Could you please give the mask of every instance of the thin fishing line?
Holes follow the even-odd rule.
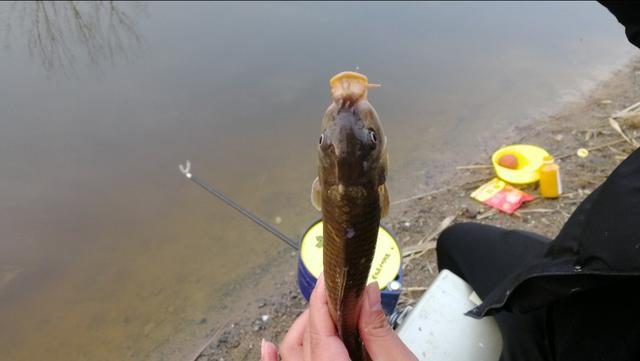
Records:
[[[297,242],[288,237],[273,226],[265,221],[261,219],[248,210],[244,208],[225,195],[202,180],[190,172],[191,163],[187,160],[185,165],[180,164],[179,167],[181,172],[189,179],[208,192],[221,200],[226,204],[230,206],[278,238],[286,243],[295,250],[299,249]]]

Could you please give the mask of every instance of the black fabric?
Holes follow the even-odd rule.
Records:
[[[493,226],[473,223],[460,223],[447,228],[441,234],[437,243],[437,259],[439,269],[448,269],[474,285],[475,292],[483,299],[503,280],[515,271],[519,270],[523,263],[543,256],[551,240],[535,233],[517,230],[509,230]]]
[[[552,344],[554,359],[558,361],[573,360],[588,361],[592,360],[605,361],[633,361],[640,360],[640,311],[638,307],[640,303],[640,281],[636,279],[627,279],[614,282],[606,286],[599,287],[583,292],[577,292],[560,300],[549,308],[549,337]]]
[[[640,278],[612,278],[608,276],[579,275],[584,279],[596,279],[588,290],[573,288],[569,278],[562,278],[548,284],[552,294],[557,287],[570,289],[569,295],[544,308],[527,313],[500,312],[494,315],[503,338],[503,348],[500,361],[540,361],[544,360],[567,361],[610,361],[640,360]],[[520,263],[542,256],[549,245],[549,239],[529,232],[503,229],[481,224],[463,223],[447,228],[438,239],[437,253],[439,270],[448,269],[462,278],[473,287],[482,299],[508,275],[520,268]],[[529,297],[538,297],[532,293]]]
[[[447,228],[440,236],[437,243],[438,269],[448,269],[469,283],[482,299],[507,276],[517,270],[523,262],[543,255],[550,240],[537,234],[520,231],[507,230],[491,226],[471,223],[460,223]],[[510,313],[504,312],[494,315],[503,337],[503,350],[500,361],[526,360],[533,361],[550,360],[550,347],[547,343],[546,330],[546,310],[525,314]]]
[[[600,3],[606,7],[617,19],[625,28],[625,32],[628,39],[631,43],[640,48],[640,3],[637,1],[600,1]]]
[[[580,204],[559,233],[542,255],[538,254],[522,262],[520,267],[502,280],[485,298],[483,304],[470,311],[468,315],[478,318],[504,310],[519,312],[529,312],[546,306],[568,295],[575,289],[582,291],[605,285],[609,282],[626,277],[640,276],[640,150],[636,150],[616,168],[606,181]]]

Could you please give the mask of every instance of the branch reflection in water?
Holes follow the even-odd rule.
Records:
[[[104,1],[88,2],[66,1],[62,2],[52,1],[40,1],[30,2],[17,1],[2,4],[4,14],[1,25],[6,48],[11,48],[12,41],[25,41],[30,55],[38,59],[46,71],[59,70],[63,72],[75,71],[78,64],[83,61],[95,66],[106,63],[114,65],[119,61],[131,61],[142,45],[142,37],[136,20],[146,11],[146,4],[138,2],[124,2]]]

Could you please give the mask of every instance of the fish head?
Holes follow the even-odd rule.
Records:
[[[377,187],[385,182],[381,177],[384,157],[386,157],[386,140],[376,113],[367,100],[361,100],[355,103],[334,104],[327,109],[318,145],[320,174],[330,184],[341,184],[347,186],[362,186],[366,184],[370,184]]]

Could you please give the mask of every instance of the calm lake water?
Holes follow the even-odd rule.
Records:
[[[286,246],[183,178],[176,165],[190,158],[195,173],[269,221],[282,220],[278,227],[287,234],[298,235],[318,216],[309,201],[321,117],[329,101],[328,78],[339,71],[359,69],[384,87],[369,92],[384,124],[391,152],[390,191],[395,200],[442,186],[455,165],[465,164],[500,145],[492,140],[504,130],[550,112],[579,95],[629,59],[633,52],[615,18],[596,3],[403,3],[145,3],[86,4],[6,3],[0,5],[0,65],[0,360],[181,360],[191,354],[236,302],[228,287]]]

